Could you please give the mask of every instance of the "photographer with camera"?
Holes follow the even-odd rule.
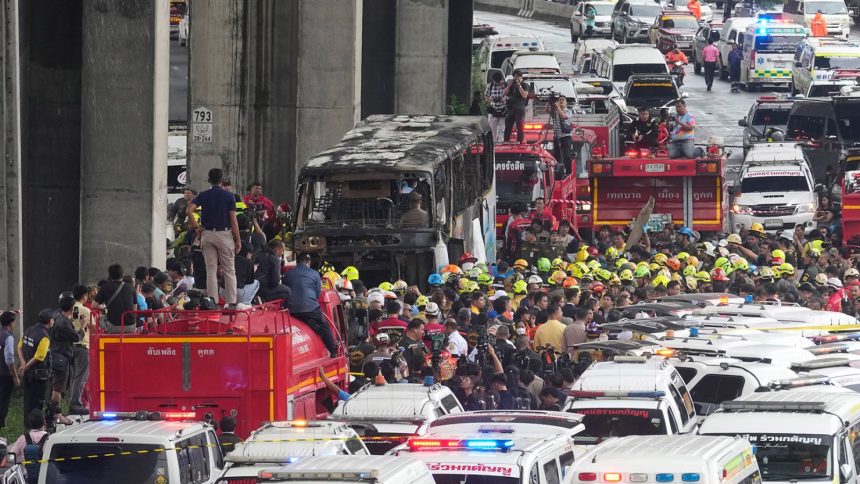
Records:
[[[571,134],[574,128],[572,121],[573,111],[567,107],[567,98],[551,91],[547,108],[553,128],[554,139],[553,154],[564,171],[564,175],[571,173],[572,149]],[[577,167],[577,172],[584,171],[584,167]]]
[[[523,143],[524,139],[524,120],[525,112],[528,102],[528,92],[523,85],[523,73],[518,69],[513,70],[513,79],[509,81],[506,88],[504,89],[503,94],[507,99],[507,111],[505,121],[504,141],[509,141],[515,124],[517,128],[517,143]]]
[[[54,323],[50,332],[50,347],[51,397],[47,413],[49,428],[56,421],[66,424],[73,423],[63,415],[61,409],[61,402],[62,396],[68,389],[69,379],[73,369],[74,345],[80,341],[80,336],[71,322],[74,316],[76,300],[71,292],[65,292],[60,295],[59,301],[60,309],[54,316]]]
[[[670,136],[670,143],[668,147],[669,157],[673,159],[682,158],[695,158],[695,129],[696,123],[694,117],[688,112],[685,100],[678,100],[676,103],[676,115],[672,117],[669,125],[671,129]]]

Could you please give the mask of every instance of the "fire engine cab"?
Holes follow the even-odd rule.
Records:
[[[91,329],[89,392],[92,412],[147,411],[170,411],[194,413],[192,420],[218,420],[227,415],[235,416],[238,426],[235,433],[244,437],[264,421],[325,418],[329,411],[330,394],[317,376],[321,367],[331,380],[342,384],[347,381],[348,363],[343,351],[332,358],[319,336],[304,323],[280,308],[280,300],[245,310],[191,310],[171,309],[133,312],[147,332],[128,334],[105,334],[94,323]],[[337,339],[342,341],[346,331],[346,322],[338,293],[325,289],[319,299],[320,306]]]
[[[698,231],[716,232],[724,230],[727,194],[724,182],[727,158],[721,137],[710,137],[705,155],[697,158],[670,159],[664,145],[654,150],[629,147],[622,157],[612,157],[596,152],[589,165],[589,176],[591,182],[593,225],[626,226],[637,217],[643,205],[653,196],[655,204],[649,225],[651,229],[660,229],[667,224],[682,224]]]

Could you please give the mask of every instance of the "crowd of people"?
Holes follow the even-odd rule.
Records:
[[[857,264],[825,224],[811,231],[800,225],[793,230],[769,233],[758,223],[738,233],[704,236],[686,227],[668,228],[631,240],[631,234],[601,226],[590,243],[572,235],[560,237],[557,229],[537,218],[522,234],[518,252],[488,265],[467,253],[422,281],[383,282],[369,289],[359,278],[358,270],[351,266],[339,274],[326,267],[322,273],[351,305],[365,310],[367,331],[349,353],[352,370],[363,375],[351,383],[352,391],[368,383],[441,381],[451,386],[466,409],[501,408],[559,409],[581,368],[579,344],[632,337],[624,332],[607,331],[603,326],[630,314],[624,307],[683,293],[721,293],[737,295],[750,302],[779,302],[860,316],[860,275]],[[655,316],[642,310],[636,317]],[[572,364],[558,365],[564,359]]]

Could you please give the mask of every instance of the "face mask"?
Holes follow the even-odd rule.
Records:
[[[516,332],[519,335],[523,335],[526,333],[526,329],[524,328],[518,328],[517,327]]]

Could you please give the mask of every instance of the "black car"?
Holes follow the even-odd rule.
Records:
[[[635,114],[639,107],[648,107],[653,117],[657,115],[660,109],[671,105],[675,100],[685,97],[679,91],[670,74],[632,74],[625,85],[623,96],[629,113]]]
[[[817,183],[831,183],[839,172],[840,162],[848,151],[860,147],[860,97],[850,96],[835,96],[831,98],[815,98],[799,99],[794,102],[787,121],[786,139],[802,143]]]

